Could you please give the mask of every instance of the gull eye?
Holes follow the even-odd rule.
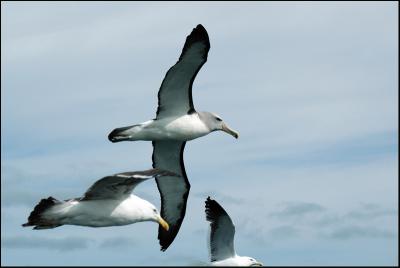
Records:
[[[222,119],[218,117],[216,117],[217,122],[218,121],[222,121]]]
[[[156,209],[152,209],[154,210],[152,211],[156,213],[158,211]]]

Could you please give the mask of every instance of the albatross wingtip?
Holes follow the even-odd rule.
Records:
[[[205,30],[205,27],[201,24],[199,24],[195,27],[198,29]]]
[[[160,247],[160,251],[165,252],[169,247],[172,243],[173,239],[172,241],[163,240],[159,239]]]
[[[203,36],[207,38],[208,40],[208,33],[204,26],[202,24],[198,24],[193,30],[192,33],[194,32],[198,34],[199,36]]]

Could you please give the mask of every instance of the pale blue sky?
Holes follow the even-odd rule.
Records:
[[[204,200],[209,194],[224,206],[236,223],[236,249],[238,254],[253,256],[267,265],[398,265],[398,4],[394,2],[298,3],[267,2],[135,3],[32,3],[2,2],[1,7],[1,222],[1,265],[177,265],[205,264],[208,260],[206,238],[208,226],[204,213]],[[60,199],[79,196],[97,179],[117,172],[146,169],[151,166],[151,142],[111,143],[106,138],[113,128],[152,119],[155,115],[158,89],[167,70],[178,58],[187,35],[201,22],[210,35],[211,48],[208,59],[194,82],[193,97],[196,110],[216,112],[233,128],[241,132],[238,140],[218,132],[188,143],[185,152],[186,170],[192,186],[185,220],[176,240],[166,252],[159,252],[156,223],[146,223],[110,228],[92,228],[65,226],[52,230],[34,231],[20,226],[40,199],[51,195]],[[155,182],[149,181],[137,187],[137,194],[159,206],[159,197]]]

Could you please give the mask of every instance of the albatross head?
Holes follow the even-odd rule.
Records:
[[[264,265],[260,262],[251,257],[241,256],[239,257],[238,255],[238,261],[240,266],[262,266]]]
[[[169,225],[161,216],[159,212],[152,204],[148,203],[148,207],[147,205],[146,208],[143,209],[143,213],[144,213],[147,220],[153,221],[158,223],[161,227],[167,231],[169,230]]]
[[[215,131],[220,130],[225,132],[231,135],[237,139],[239,137],[239,133],[232,129],[217,115],[213,113],[207,112],[200,112],[198,113],[200,118],[211,131]]]

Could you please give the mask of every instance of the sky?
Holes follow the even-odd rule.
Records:
[[[235,247],[238,255],[251,256],[268,265],[398,265],[398,2],[299,2],[295,3],[279,2],[162,2],[3,2],[1,10],[1,265],[204,265],[209,261],[207,238],[209,224],[205,221],[204,202],[208,195],[218,201],[230,215],[236,226]],[[114,173],[151,168],[152,143],[146,141],[114,143],[107,141],[107,134],[114,128],[146,121],[155,117],[158,90],[166,72],[178,59],[186,37],[196,25],[200,23],[208,30],[211,46],[207,62],[198,74],[193,86],[193,102],[197,110],[215,112],[241,134],[238,140],[222,132],[215,132],[187,143],[184,156],[187,174],[191,184],[186,216],[178,236],[166,252],[160,252],[157,237],[158,224],[147,222],[118,227],[95,228],[71,226],[39,231],[21,227],[40,198],[51,196],[61,200],[79,196],[96,180]],[[136,187],[135,194],[161,207],[155,181],[148,181]]]

